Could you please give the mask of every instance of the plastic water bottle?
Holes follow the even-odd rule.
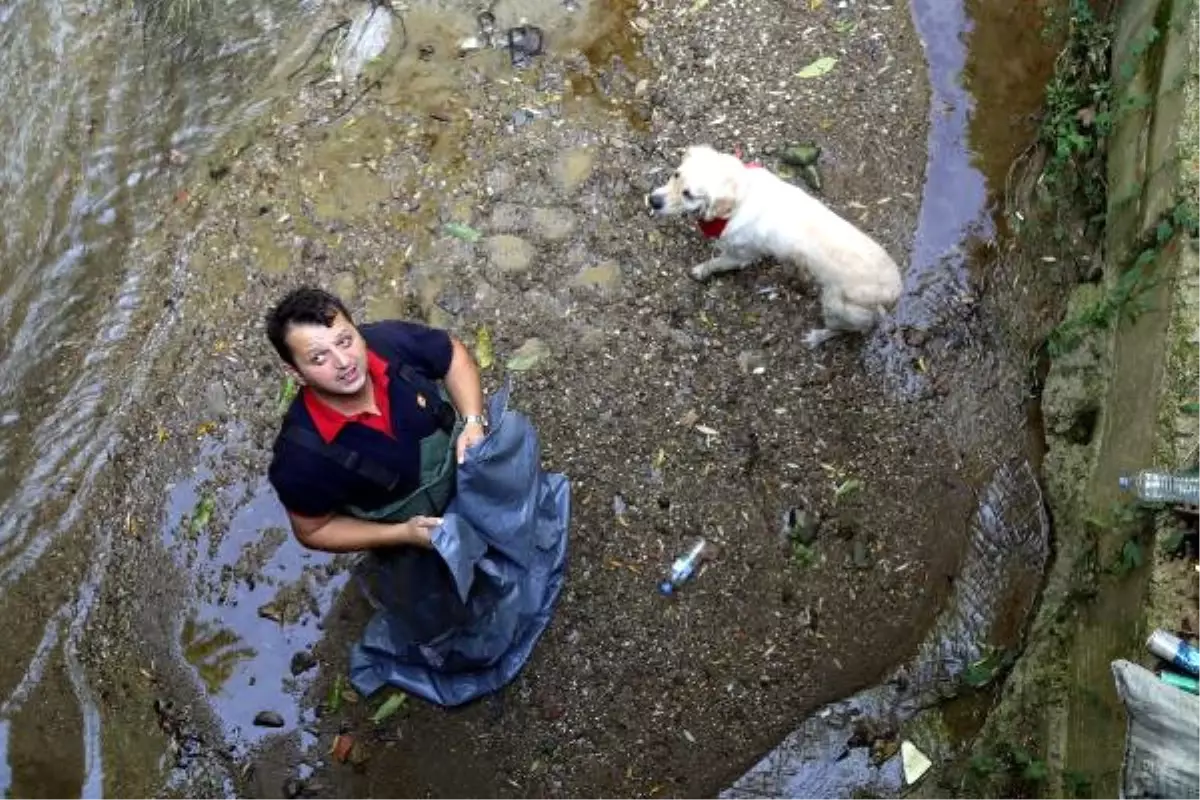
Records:
[[[1149,502],[1167,502],[1200,504],[1200,477],[1179,475],[1143,470],[1133,475],[1123,474],[1119,479],[1119,485],[1124,490],[1133,490],[1141,500]]]
[[[694,573],[701,560],[702,554],[706,545],[706,540],[702,537],[686,554],[676,559],[672,564],[668,579],[663,581],[659,587],[661,593],[665,595],[673,594],[676,588],[689,579]]]

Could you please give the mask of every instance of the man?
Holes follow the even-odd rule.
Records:
[[[300,288],[287,295],[267,317],[267,336],[302,388],[283,421],[269,475],[299,541],[306,547],[337,552],[369,549],[360,584],[378,610],[350,655],[350,683],[365,697],[388,684],[445,706],[461,705],[507,684],[521,670],[550,619],[564,581],[570,512],[570,487],[565,475],[542,472],[536,432],[526,417],[508,406],[508,387],[489,398],[490,431],[477,367],[464,346],[446,332],[411,323],[390,321],[356,327],[341,301],[320,289]]]
[[[478,367],[463,344],[447,332],[408,322],[384,321],[357,327],[339,298],[317,288],[301,287],[285,296],[266,318],[267,337],[302,388],[286,413],[268,476],[286,511],[297,539],[308,548],[338,553],[404,545],[431,546],[431,535],[454,492],[455,465],[463,463],[467,450],[484,438],[487,428]],[[443,382],[449,401],[442,394],[437,382]]]

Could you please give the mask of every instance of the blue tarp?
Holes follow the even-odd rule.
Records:
[[[507,407],[510,389],[507,385],[488,400],[492,429],[483,441],[468,451],[466,462],[458,467],[456,493],[433,536],[434,549],[400,548],[369,556],[369,592],[378,609],[350,656],[350,681],[357,691],[367,696],[389,684],[443,706],[458,706],[502,688],[520,672],[550,620],[564,581],[570,511],[570,487],[565,475],[542,472],[537,434],[527,417]]]

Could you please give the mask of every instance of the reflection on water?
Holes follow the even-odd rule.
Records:
[[[120,413],[142,392],[150,357],[172,326],[162,300],[171,291],[172,266],[131,256],[139,248],[153,260],[162,207],[182,178],[182,165],[210,149],[224,129],[250,113],[244,102],[254,86],[243,79],[274,59],[283,21],[299,22],[310,8],[282,2],[208,2],[210,39],[191,61],[164,58],[127,13],[129,5],[79,0],[9,0],[0,4],[0,271],[0,583],[0,614],[6,619],[5,658],[0,661],[0,791],[100,795],[103,777],[99,741],[100,718],[78,660],[84,626],[103,578],[111,531],[84,511],[96,504],[92,486],[118,445]]]
[[[230,628],[223,627],[216,621],[191,618],[184,623],[181,638],[185,659],[194,666],[210,694],[219,693],[232,676],[239,662],[254,658],[257,653],[254,649],[245,645],[243,639]]]
[[[226,447],[214,442],[203,451],[201,466],[191,478],[176,485],[169,494],[162,540],[193,579],[195,595],[191,617],[180,626],[180,645],[230,738],[250,740],[270,732],[253,726],[254,717],[263,710],[278,712],[290,730],[300,723],[298,695],[316,672],[292,675],[294,654],[310,650],[319,638],[322,609],[328,609],[345,582],[340,560],[328,554],[304,550],[289,533],[285,514],[265,479],[216,487],[213,474],[227,455]],[[196,508],[208,498],[216,498],[209,525],[195,526]],[[228,434],[234,439],[241,434],[236,428]]]

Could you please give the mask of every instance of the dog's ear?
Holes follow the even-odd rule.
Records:
[[[724,219],[732,216],[737,201],[738,191],[738,184],[735,179],[728,177],[723,179],[717,184],[715,192],[710,196],[703,216],[706,221],[720,218]]]

